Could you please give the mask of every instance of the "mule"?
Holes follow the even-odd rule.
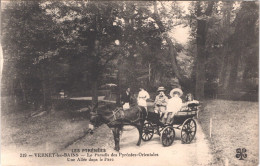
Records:
[[[91,114],[90,121],[95,128],[99,127],[100,125],[105,124],[112,130],[114,138],[115,146],[114,150],[119,151],[120,149],[119,143],[120,141],[120,131],[122,131],[124,125],[130,125],[136,127],[139,133],[139,138],[136,146],[140,146],[143,129],[144,122],[146,118],[147,114],[146,110],[144,107],[136,106],[131,107],[130,109],[124,110],[122,108],[118,107],[114,104],[108,104],[97,108],[97,104],[94,108],[91,109]]]

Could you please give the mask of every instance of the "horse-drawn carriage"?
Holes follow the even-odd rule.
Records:
[[[190,143],[194,139],[196,132],[197,128],[195,120],[193,118],[197,115],[197,111],[198,103],[189,103],[187,109],[180,111],[175,115],[171,124],[163,124],[160,120],[159,114],[152,112],[147,113],[145,107],[141,107],[137,105],[133,106],[129,109],[125,110],[115,104],[107,104],[97,108],[97,104],[93,107],[88,108],[91,110],[90,115],[91,113],[90,121],[94,128],[98,128],[100,126],[105,123],[109,128],[111,128],[114,136],[115,146],[115,150],[119,151],[120,149],[119,143],[120,139],[120,132],[123,128],[124,125],[130,125],[136,127],[139,133],[139,137],[138,139],[137,146],[141,145],[141,140],[147,141],[151,140],[156,130],[159,135],[162,138],[160,139],[164,147],[165,146],[169,146],[173,143],[175,136],[175,129],[181,130],[181,139],[183,143]],[[93,133],[93,129],[89,130]]]
[[[152,112],[149,111],[143,128],[142,139],[144,141],[148,141],[152,139],[154,134],[157,133],[160,137],[160,142],[161,140],[163,146],[170,146],[173,142],[175,138],[175,129],[181,130],[181,139],[182,143],[188,144],[189,143],[193,140],[196,134],[197,127],[196,122],[194,118],[197,114],[199,103],[190,103],[187,108],[176,113],[173,118],[171,124],[163,124],[160,120],[160,115],[156,113]]]

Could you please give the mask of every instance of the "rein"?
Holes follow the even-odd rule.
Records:
[[[113,120],[106,124],[110,125],[109,124],[118,120],[116,117],[116,113],[120,111],[121,111],[122,115],[121,113],[122,117],[126,117],[124,115],[123,109],[122,111],[120,108],[116,108],[118,109],[112,111],[113,114],[108,118],[114,117]],[[138,107],[139,111],[138,118],[136,120],[132,121],[128,120],[132,123],[133,123],[143,118],[140,118],[140,112],[142,111],[141,108]]]
[[[118,120],[116,117],[116,113],[121,111],[121,116],[124,117],[125,117],[123,110],[120,109],[122,108],[118,108],[114,110],[112,110],[112,115],[108,117],[108,119],[112,117],[113,117],[113,120],[106,124],[109,124],[116,121],[117,120]]]
[[[117,120],[123,119],[128,123],[134,123],[142,119],[141,114],[142,116],[142,109],[139,107],[136,108],[139,110],[137,115],[138,115],[137,119],[133,120],[131,120],[125,119],[125,114],[123,109],[121,108],[117,108],[113,110],[112,111],[112,115],[111,115],[104,119],[107,119],[109,122],[105,124],[109,125],[114,122],[119,121]],[[96,116],[101,115],[98,112],[97,108],[94,112],[93,110],[94,115],[92,116]],[[93,123],[97,124],[98,118],[95,118],[95,122]],[[121,116],[117,115],[119,111],[120,115]],[[110,122],[109,118],[110,119],[113,118]]]

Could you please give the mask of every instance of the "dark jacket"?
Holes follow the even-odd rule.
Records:
[[[121,102],[122,104],[127,103],[131,103],[131,93],[127,94],[126,91],[122,93],[121,98]]]

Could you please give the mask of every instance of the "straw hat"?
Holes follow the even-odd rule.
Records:
[[[170,91],[170,96],[173,97],[173,93],[176,92],[178,92],[180,95],[181,97],[183,94],[182,90],[178,88],[175,88]]]
[[[157,91],[160,92],[158,91],[163,91],[167,90],[163,87],[159,87]]]

